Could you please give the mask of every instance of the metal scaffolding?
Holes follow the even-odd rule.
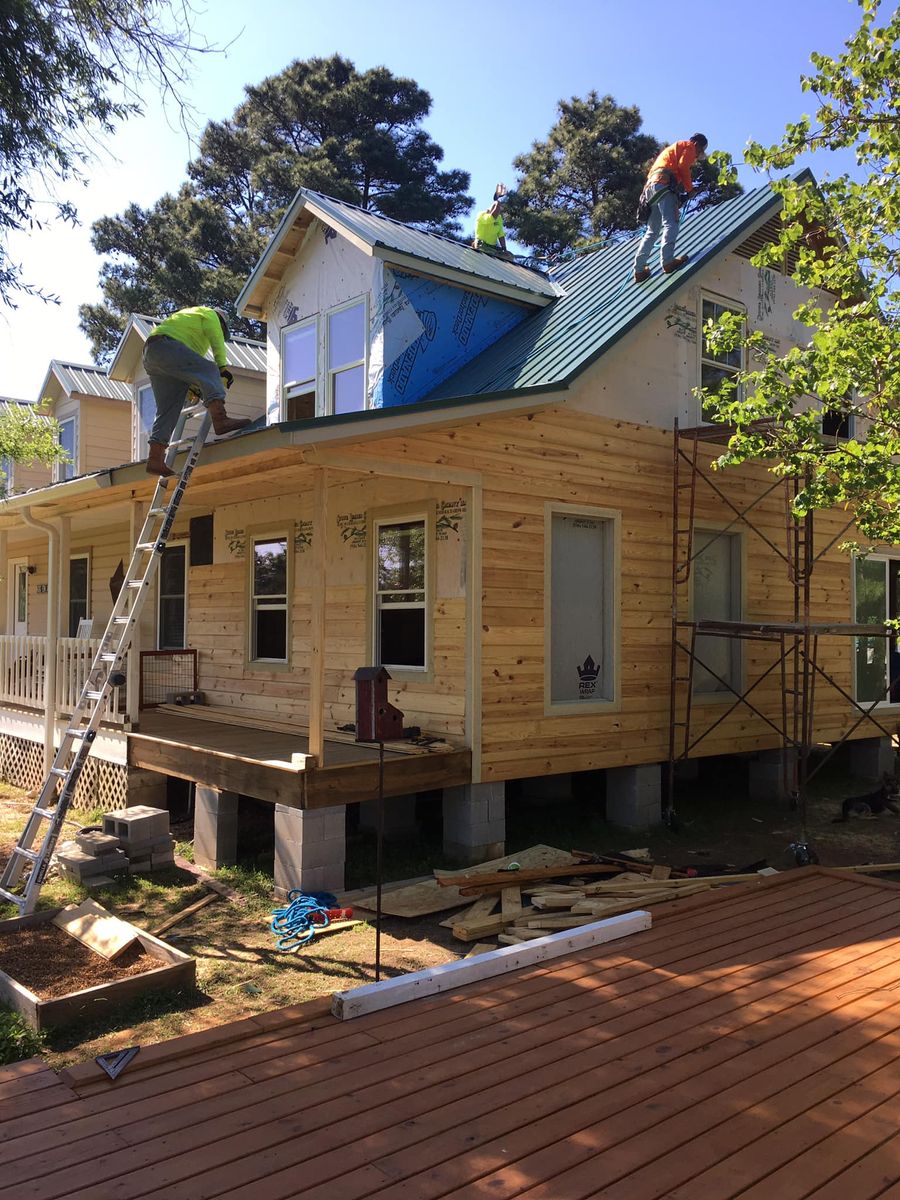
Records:
[[[673,440],[673,465],[669,767],[665,816],[670,823],[674,816],[675,765],[690,758],[698,745],[740,707],[746,707],[778,736],[781,750],[783,790],[799,810],[802,842],[807,842],[806,819],[808,783],[863,723],[870,722],[883,736],[892,737],[896,731],[885,726],[875,711],[900,680],[900,674],[889,681],[883,695],[870,702],[858,702],[819,662],[820,637],[896,638],[896,631],[886,625],[811,621],[812,582],[816,565],[855,525],[853,517],[817,552],[813,512],[797,517],[793,505],[803,482],[797,479],[775,480],[743,507],[735,503],[712,477],[699,453],[700,445],[725,444],[734,432],[731,426],[705,425],[681,429],[676,419]],[[709,488],[733,516],[727,527],[710,532],[713,541],[743,526],[763,541],[784,564],[792,594],[793,612],[791,621],[685,620],[681,614],[689,611],[689,587],[695,557],[694,540],[698,487]],[[772,660],[749,684],[739,690],[699,657],[696,643],[702,636],[771,644]],[[817,682],[834,688],[858,716],[812,765],[814,708]],[[694,671],[699,664],[734,700],[701,732],[694,731]],[[766,499],[779,491],[783,495],[785,542],[779,546],[759,524],[755,513]],[[781,696],[780,711],[765,711],[750,697],[774,671],[779,675]]]

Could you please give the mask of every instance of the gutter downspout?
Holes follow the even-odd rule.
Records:
[[[44,744],[43,767],[45,776],[49,773],[55,754],[55,735],[57,680],[57,662],[59,619],[59,546],[60,534],[57,527],[32,516],[30,507],[24,507],[20,513],[25,524],[47,534],[48,542],[47,648],[45,668],[44,711]]]

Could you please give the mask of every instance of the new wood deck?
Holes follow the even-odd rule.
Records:
[[[240,716],[226,722],[198,718],[188,709],[175,713],[150,709],[141,713],[140,731],[128,734],[128,763],[135,766],[293,807],[310,809],[352,803],[375,798],[378,793],[378,747],[326,737],[325,764],[308,757],[308,737],[305,728],[295,732],[240,725]],[[384,793],[387,798],[463,784],[471,781],[471,753],[467,748],[428,752],[401,752],[385,747]]]
[[[810,868],[753,888],[685,901],[644,934],[534,968],[340,1024],[317,1007],[267,1014],[146,1049],[114,1084],[91,1062],[57,1075],[29,1062],[0,1075],[0,1172],[3,1194],[21,1200],[199,1200],[216,1197],[232,1200],[483,1200],[518,1196],[530,1200],[801,1200],[896,1200],[900,1195],[900,887]]]

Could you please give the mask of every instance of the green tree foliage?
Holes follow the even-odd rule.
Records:
[[[6,460],[26,464],[37,461],[47,465],[63,461],[66,457],[59,444],[59,427],[57,422],[43,414],[40,409],[30,405],[0,402],[0,461]],[[0,499],[6,494],[6,476],[0,469]]]
[[[54,187],[67,180],[80,177],[97,139],[141,108],[134,88],[150,80],[179,105],[178,92],[191,52],[208,48],[193,44],[189,9],[178,4],[176,21],[169,0],[4,0],[0,7],[0,300],[12,307],[17,293],[35,291],[22,276],[21,265],[11,260],[4,243],[10,232],[39,228],[49,214],[74,222],[76,213],[72,203],[52,201]]]
[[[245,89],[246,98],[230,120],[210,123],[202,136],[197,157],[188,165],[188,180],[176,196],[166,195],[147,210],[134,204],[118,216],[100,219],[93,228],[93,246],[107,259],[100,271],[105,302],[81,307],[82,328],[91,339],[96,354],[103,355],[114,346],[130,311],[164,313],[200,301],[229,306],[234,300],[299,187],[311,188],[429,230],[452,233],[458,229],[458,218],[471,207],[468,172],[439,169],[444,151],[420,128],[431,107],[431,96],[411,79],[398,77],[382,66],[360,73],[348,59],[337,55],[294,62],[282,72]],[[258,336],[258,326],[246,324],[242,332]]]
[[[600,96],[592,90],[586,97],[559,101],[557,120],[545,140],[534,142],[530,151],[513,159],[518,181],[509,195],[504,222],[517,239],[540,252],[554,253],[637,227],[636,209],[649,165],[664,145],[654,137],[642,132],[642,119],[637,106],[620,106],[611,95]],[[698,172],[696,207],[719,202],[742,190],[734,180],[719,182],[718,172],[708,168]]]
[[[727,319],[707,331],[708,341],[720,351],[743,344],[750,368],[715,396],[704,397],[705,409],[717,419],[738,426],[720,463],[725,466],[751,459],[768,460],[774,473],[801,481],[797,513],[843,505],[854,513],[863,536],[873,542],[900,543],[900,237],[900,120],[897,85],[900,74],[900,11],[879,26],[879,0],[861,0],[862,22],[839,56],[811,55],[815,73],[803,79],[804,89],[816,97],[816,113],[788,125],[780,143],[767,147],[751,142],[746,161],[770,172],[791,168],[802,153],[840,151],[856,160],[853,169],[817,184],[795,173],[772,184],[784,199],[780,241],[753,260],[760,266],[792,263],[792,278],[807,292],[794,315],[810,329],[808,343],[779,354],[772,349],[759,331],[746,331],[739,320]],[[853,436],[844,442],[822,433],[822,409],[853,419]]]

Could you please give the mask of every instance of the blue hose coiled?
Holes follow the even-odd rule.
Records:
[[[273,909],[270,929],[276,938],[276,949],[287,953],[294,952],[314,939],[316,927],[324,927],[330,924],[327,905],[322,903],[324,896],[306,894],[297,888],[288,892],[288,902],[284,907]]]

